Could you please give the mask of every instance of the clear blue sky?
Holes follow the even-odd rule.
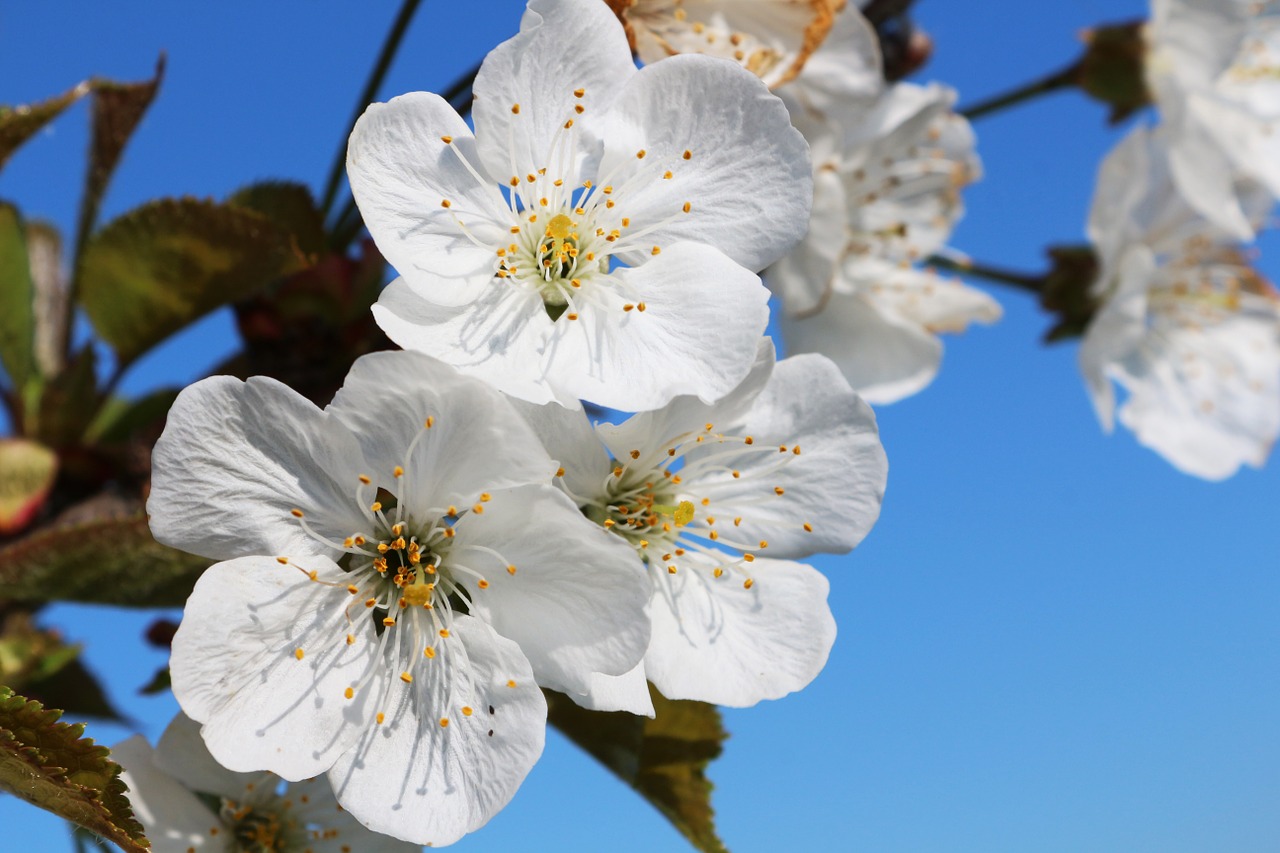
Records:
[[[1280,465],[1212,485],[1183,476],[1122,432],[1105,438],[1094,420],[1075,365],[1076,346],[1041,347],[1045,318],[1020,294],[996,292],[1007,309],[1004,323],[949,341],[942,375],[924,394],[879,412],[891,473],[882,519],[854,556],[822,560],[840,633],[826,671],[801,695],[725,715],[733,738],[712,771],[722,835],[732,850],[984,851],[1274,851],[1280,843],[1280,524],[1276,523]],[[149,75],[159,49],[169,51],[169,77],[116,178],[104,212],[110,216],[157,195],[223,196],[252,179],[293,177],[318,188],[396,3],[341,3],[331,0],[238,3],[7,4],[0,14],[0,103],[18,103],[53,94],[94,73],[131,80]],[[977,127],[987,178],[967,193],[969,214],[952,243],[985,262],[1037,270],[1046,243],[1080,241],[1097,162],[1119,135],[1104,126],[1104,110],[1072,93],[984,120]],[[1060,2],[921,0],[917,16],[936,38],[937,55],[923,76],[948,82],[969,101],[1064,65],[1078,51],[1077,31],[1095,23],[1143,14],[1140,0],[1064,0]],[[456,850],[682,849],[663,819],[571,745],[555,736],[511,806]],[[517,27],[518,0],[455,3],[426,0],[383,94],[442,87]],[[149,616],[58,606],[45,617],[87,648],[118,704],[154,739],[175,707],[170,699],[140,699],[134,693],[164,660],[137,639]],[[82,107],[20,153],[0,176],[0,196],[70,228],[81,174],[86,122]],[[230,323],[215,317],[128,376],[127,391],[194,379],[231,349]],[[10,798],[0,798],[0,826],[13,850],[70,850],[58,821]],[[1280,278],[1280,244],[1272,242],[1263,271]],[[98,725],[90,730],[109,744],[127,732]]]

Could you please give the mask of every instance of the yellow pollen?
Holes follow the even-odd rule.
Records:
[[[669,574],[677,574],[677,566],[673,564],[667,567]]]
[[[687,552],[682,548],[677,548],[674,552],[676,556],[682,556]]]
[[[576,113],[581,114],[583,113],[585,109],[582,105],[579,104],[574,107]]]
[[[509,186],[515,187],[519,185],[519,179],[517,176],[513,176],[509,181]],[[511,229],[512,233],[518,233],[518,226]]]
[[[447,145],[452,143],[453,137],[448,135],[440,136],[442,142]]]
[[[446,716],[439,719],[439,725],[443,728],[447,728],[449,724],[449,720]]]
[[[555,475],[557,477],[564,477],[566,473],[564,467],[559,467]]]
[[[576,313],[568,313],[566,316],[568,320],[573,321],[577,320],[580,316]]]
[[[573,119],[568,119],[563,126],[565,130],[566,129],[570,129],[573,125]],[[559,185],[559,182],[556,183]]]
[[[434,647],[428,645],[424,650],[424,656],[428,658],[434,658],[436,653]]]
[[[663,178],[666,180],[669,180],[673,178],[673,173],[669,170],[664,172]]]
[[[616,522],[612,519],[607,519],[602,523],[606,528],[610,528],[615,526]]]
[[[685,150],[682,155],[684,160],[690,160],[692,156],[692,152],[689,150]]]
[[[536,175],[530,173],[526,175],[526,181],[533,184],[537,179]],[[537,221],[532,218],[531,216],[531,221]]]
[[[582,98],[585,93],[585,88],[579,88],[575,89],[573,93],[576,98]]]
[[[651,254],[656,256],[656,255],[660,254],[661,250],[659,246],[656,245],[652,247]]]
[[[630,312],[635,308],[635,304],[626,303],[623,307],[624,312]]]
[[[359,475],[358,479],[362,484],[367,485],[371,485],[371,479],[366,475]]]
[[[713,574],[714,577],[719,578],[723,575],[723,568],[718,567],[714,569]]]
[[[395,618],[387,616],[381,621],[385,627],[390,627],[394,626],[396,622]]]
[[[357,594],[359,590],[356,586],[352,585],[347,585],[347,589],[350,594]]]
[[[520,105],[517,103],[512,105],[511,110],[512,114],[519,114],[520,110]]]
[[[755,556],[751,554],[744,554],[743,557],[744,561],[748,562],[752,562],[755,560]]]
[[[424,422],[425,428],[430,429],[434,426],[434,416],[428,416]]]
[[[674,520],[677,527],[682,527],[687,525],[693,520],[695,512],[695,507],[693,503],[686,500],[679,503],[674,514]]]
[[[608,195],[612,193],[613,189],[612,185],[607,185],[602,188],[602,194]]]
[[[464,716],[470,717],[473,713],[473,709],[469,706],[463,706],[461,710]]]
[[[803,529],[807,532],[813,532],[813,526],[807,522],[803,524]]]
[[[621,219],[621,223],[622,227],[629,227],[630,223],[630,219],[626,217]]]
[[[449,638],[450,634],[448,629],[440,629],[438,633],[441,638]]]
[[[712,530],[709,534],[709,538],[714,541],[718,539],[719,535],[717,531]]]
[[[517,571],[517,567],[513,564],[507,565],[507,571],[509,575],[515,575]]]
[[[302,660],[304,657],[304,650],[301,648],[296,648],[294,654],[295,658],[298,660]]]
[[[382,508],[381,502],[375,501],[370,506],[370,511],[375,512],[379,512]]]
[[[784,453],[786,452],[788,448],[784,445],[780,445],[779,447],[779,451],[780,453]]]
[[[481,579],[477,581],[477,586],[481,589],[485,589],[489,588],[489,583],[486,579]]]
[[[636,154],[637,159],[643,159],[647,153],[645,149],[640,149]]]
[[[776,495],[781,496],[786,492],[782,487],[775,487],[774,491]]]
[[[296,518],[302,518],[304,514],[300,509],[291,509],[291,514]]]
[[[507,683],[507,687],[510,688],[515,688],[517,685],[515,681],[513,680],[508,680]]]
[[[747,445],[751,445],[755,442],[752,436],[746,436],[744,439],[744,443]]]
[[[764,549],[768,547],[768,543],[767,540],[760,540],[759,545],[759,549]]]
[[[351,634],[346,634],[346,645],[354,645],[355,641],[355,637]]]
[[[441,206],[446,209],[451,207],[451,203],[449,200],[445,199],[441,201]]]
[[[385,715],[381,712],[376,714],[376,723],[379,725],[383,724],[385,719]]]
[[[444,530],[444,534],[445,538],[453,538],[456,534],[453,528],[449,527]]]
[[[346,537],[343,544],[345,548],[349,548],[353,546],[354,540],[352,537]]]
[[[743,587],[748,590],[751,589],[754,583],[753,579],[747,578],[743,583]]]
[[[800,455],[801,451],[800,447],[797,445],[793,447],[792,451],[794,455]]]
[[[379,543],[376,548],[380,554],[385,554],[391,548],[385,543]]]
[[[733,479],[737,479],[740,478],[740,471],[736,470],[731,471]]]
[[[357,535],[354,537],[354,541],[357,546],[362,546],[366,544],[367,540],[361,535]]]
[[[691,210],[691,202],[685,202],[682,208],[684,213],[689,213]]]
[[[344,695],[346,699],[352,699],[354,695],[354,691],[352,687],[348,686],[345,690]]]
[[[412,683],[413,679],[411,674],[406,671],[400,674],[400,678],[403,682],[408,683]]]
[[[397,478],[403,476],[404,470],[402,466],[397,465],[393,470],[393,476]]]
[[[472,506],[472,511],[477,514],[483,514],[484,507],[478,503]]]
[[[276,557],[277,562],[283,565],[287,565],[289,561],[289,557]]]
[[[376,604],[376,598],[370,598],[365,601],[365,606],[368,608],[373,608]]]

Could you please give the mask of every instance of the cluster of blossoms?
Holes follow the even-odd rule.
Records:
[[[1159,125],[1134,129],[1103,162],[1088,228],[1101,269],[1092,291],[1101,306],[1087,332],[1079,359],[1100,420],[1109,431],[1117,414],[1112,379],[1130,395],[1117,416],[1138,438],[1184,472],[1210,479],[1230,477],[1243,464],[1261,467],[1280,431],[1280,293],[1254,271],[1243,245],[1265,223],[1280,188],[1280,4],[1235,0],[1154,0],[1147,30],[1146,80],[1160,115]]]
[[[823,668],[836,633],[823,575],[797,559],[854,548],[878,518],[888,469],[873,413],[833,362],[815,353],[778,360],[767,337],[768,293],[757,272],[781,262],[810,229],[814,174],[806,140],[769,86],[793,79],[836,19],[827,3],[779,3],[803,30],[798,40],[756,26],[754,40],[725,30],[730,56],[678,55],[636,69],[627,37],[678,54],[682,41],[637,2],[627,29],[601,0],[531,0],[518,34],[488,55],[475,80],[474,131],[437,95],[415,92],[369,108],[352,132],[347,163],[352,189],[372,237],[399,274],[373,308],[378,323],[403,350],[361,357],[323,410],[274,379],[207,378],[180,394],[154,452],[150,526],[160,542],[219,561],[197,582],[172,645],[172,684],[183,711],[154,753],[137,739],[121,746],[140,811],[158,850],[392,850],[450,843],[481,826],[509,801],[544,747],[547,688],[590,708],[653,715],[648,682],[667,697],[746,707],[805,687]],[[853,250],[906,263],[931,238],[891,224],[892,211],[933,222],[954,214],[956,186],[973,171],[962,130],[936,107],[950,96],[912,90],[916,119],[883,105],[848,180],[859,201],[899,170],[914,180],[866,217]],[[637,414],[619,423],[591,423],[581,401]],[[672,20],[685,20],[701,4],[676,2]]]

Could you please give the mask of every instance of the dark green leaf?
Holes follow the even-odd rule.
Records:
[[[114,397],[106,402],[86,432],[86,439],[91,442],[108,444],[127,441],[135,432],[159,425],[166,415],[179,391],[170,387],[154,391],[137,399]]]
[[[650,686],[657,717],[651,720],[622,712],[601,712],[585,710],[561,694],[547,691],[549,722],[635,789],[666,816],[697,849],[706,853],[722,853],[725,849],[716,832],[710,798],[712,785],[704,773],[710,762],[720,755],[726,735],[717,707],[705,703],[664,698]]]
[[[141,607],[182,606],[201,572],[213,562],[162,546],[152,538],[142,506],[134,501],[94,499],[64,514],[58,522],[41,527],[0,549],[0,587],[8,599],[23,601],[73,601]]]
[[[114,347],[121,362],[128,363],[155,344],[215,308],[254,293],[281,276],[295,271],[303,265],[290,235],[274,227],[259,214],[243,208],[192,199],[155,201],[134,210],[106,225],[89,242],[83,258],[80,300],[99,336]]]
[[[63,94],[37,104],[8,107],[0,106],[0,170],[4,166],[15,151],[31,137],[68,107],[90,91],[90,83],[82,83]]]
[[[157,671],[151,680],[139,690],[140,695],[155,695],[170,690],[172,685],[170,671],[168,667],[163,667]]]
[[[22,690],[26,695],[50,707],[58,707],[78,717],[91,717],[105,720],[122,721],[123,717],[110,701],[98,679],[77,656],[48,676],[30,681]],[[78,655],[79,646],[69,646],[72,653]]]
[[[252,184],[238,191],[228,199],[228,204],[249,209],[259,213],[278,229],[292,235],[299,249],[306,255],[313,258],[326,250],[326,240],[323,218],[316,206],[309,189],[301,183],[278,181],[270,181]]]
[[[109,750],[82,736],[84,725],[59,722],[61,712],[44,709],[41,704],[13,694],[7,687],[0,687],[0,788],[111,840],[128,853],[144,853],[149,846],[125,796],[126,787],[119,777],[120,767],[109,759]]]
[[[78,443],[95,413],[97,356],[92,344],[86,344],[64,367],[60,373],[46,380],[40,393],[34,434],[50,447],[61,448]]]
[[[0,203],[0,359],[15,389],[21,391],[34,367],[34,288],[31,277],[25,237],[25,227],[16,208],[6,203]]]

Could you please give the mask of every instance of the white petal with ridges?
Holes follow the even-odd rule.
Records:
[[[151,843],[152,853],[187,853],[192,850],[202,853],[221,853],[227,849],[227,838],[217,836],[226,829],[220,817],[214,813],[191,792],[155,764],[153,750],[141,735],[135,735],[111,748],[111,758],[125,768],[121,777],[128,789],[128,799],[134,813]]]

